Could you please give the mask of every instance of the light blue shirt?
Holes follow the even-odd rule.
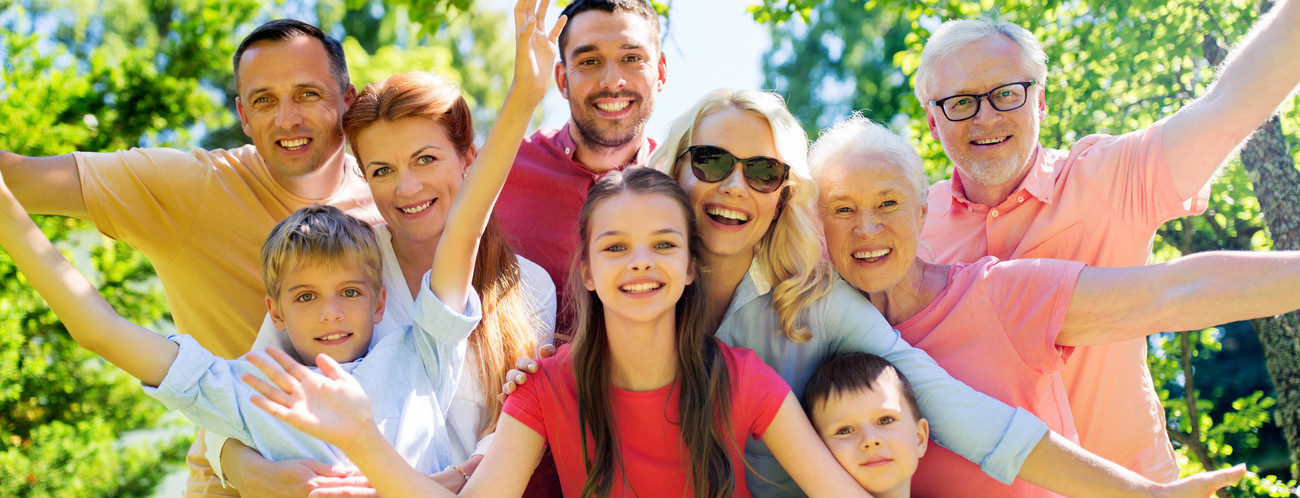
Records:
[[[1048,430],[1046,425],[1026,410],[1012,407],[979,392],[952,378],[923,351],[912,347],[901,339],[875,307],[848,284],[836,276],[830,293],[810,306],[800,318],[813,336],[805,343],[792,342],[782,333],[779,317],[772,307],[771,287],[752,266],[738,287],[715,336],[732,346],[752,349],[790,385],[795,396],[801,399],[807,379],[825,359],[842,353],[863,352],[879,355],[890,361],[906,376],[913,387],[922,413],[929,421],[934,441],[979,465],[987,475],[1005,483],[1011,483],[1030,452]],[[776,485],[750,474],[746,480],[755,497],[803,496],[798,487],[761,441],[750,441],[745,447],[745,459],[753,469]]]
[[[413,326],[385,336],[363,358],[341,365],[356,378],[370,398],[373,416],[381,432],[403,458],[422,473],[431,474],[457,462],[452,461],[446,423],[446,412],[463,370],[467,338],[483,316],[478,294],[471,289],[465,314],[455,313],[430,292],[427,272],[413,310]],[[145,387],[145,392],[164,403],[170,409],[178,410],[197,425],[209,431],[237,439],[272,461],[308,458],[331,464],[352,465],[341,451],[286,424],[250,402],[250,397],[257,393],[238,378],[247,372],[265,380],[263,373],[244,359],[227,360],[214,356],[186,334],[168,337],[180,345],[179,354],[158,388]]]

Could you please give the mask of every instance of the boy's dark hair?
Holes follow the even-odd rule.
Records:
[[[645,19],[653,29],[655,48],[658,49],[660,31],[659,16],[657,12],[648,0],[577,0],[567,5],[561,14],[571,21],[561,31],[558,40],[559,55],[561,63],[565,62],[567,40],[570,26],[575,16],[583,12],[597,10],[612,13],[627,12],[635,14]]]
[[[351,85],[346,61],[341,43],[333,38],[328,36],[319,28],[310,24],[293,19],[279,19],[270,21],[258,27],[243,40],[235,52],[233,59],[234,74],[237,94],[239,90],[239,81],[240,64],[242,56],[248,47],[257,42],[264,41],[282,42],[298,37],[305,36],[317,39],[321,42],[329,58],[330,69],[334,76],[341,90],[345,90]]]
[[[826,360],[819,366],[806,383],[803,398],[803,406],[811,421],[814,406],[832,397],[861,390],[874,390],[881,375],[888,370],[894,372],[899,379],[902,393],[915,418],[919,420],[921,415],[913,389],[904,375],[888,361],[877,355],[859,352],[853,352],[840,355]]]

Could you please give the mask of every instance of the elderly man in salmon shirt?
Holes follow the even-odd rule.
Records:
[[[1070,259],[1096,266],[1136,266],[1146,264],[1156,229],[1168,220],[1204,212],[1213,175],[1229,156],[1295,90],[1300,75],[1300,7],[1295,0],[1283,0],[1234,51],[1206,95],[1150,127],[1119,136],[1087,135],[1068,150],[1045,149],[1038,141],[1040,123],[1048,111],[1045,103],[1046,57],[1039,41],[1025,29],[998,19],[949,20],[927,41],[916,77],[916,95],[925,107],[931,135],[939,140],[955,168],[951,179],[937,183],[930,191],[922,239],[929,243],[932,263],[973,262],[982,257]],[[1082,447],[1161,483],[1176,479],[1179,472],[1166,431],[1164,413],[1146,366],[1146,341],[1137,339],[1110,345],[1076,348],[1063,374]]]

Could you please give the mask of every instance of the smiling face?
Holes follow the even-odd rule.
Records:
[[[818,175],[819,197],[818,210],[825,231],[826,249],[837,272],[854,287],[866,292],[888,291],[901,282],[907,274],[915,269],[917,247],[926,210],[924,201],[901,168],[872,155],[847,157],[835,164],[830,164]]]
[[[312,364],[318,354],[326,354],[338,362],[352,361],[364,355],[370,346],[374,325],[382,319],[385,295],[384,290],[363,263],[350,261],[315,261],[309,260],[291,264],[282,272],[280,293],[275,299],[269,296],[265,299],[274,324],[278,329],[285,330],[300,358]]]
[[[650,323],[673,319],[675,307],[685,288],[694,281],[688,244],[689,236],[686,214],[675,200],[664,195],[645,193],[620,192],[606,199],[593,211],[588,224],[587,260],[582,265],[586,289],[595,291],[603,304],[608,330],[616,329],[613,323],[620,320],[630,323]]]
[[[353,145],[376,205],[394,237],[416,243],[436,243],[445,226],[449,208],[473,158],[472,154],[462,155],[448,136],[445,126],[427,117],[408,117],[392,121],[382,120],[374,122],[357,134]]]
[[[259,153],[266,161],[277,180],[305,175],[327,165],[342,167],[343,139],[340,118],[355,97],[355,89],[349,86],[345,91],[331,73],[328,55],[320,41],[312,37],[300,36],[284,41],[261,41],[248,47],[241,57],[236,105],[244,133],[252,139]]]
[[[692,173],[688,157],[682,157],[677,180],[687,193],[696,212],[697,224],[703,238],[705,252],[711,261],[716,262],[718,258],[751,258],[758,243],[766,233],[776,216],[781,189],[768,193],[755,192],[747,183],[743,175],[744,165],[736,164],[729,175],[720,182],[712,183],[699,180]],[[726,108],[700,119],[693,130],[691,145],[713,145],[725,149],[739,159],[759,156],[780,159],[775,144],[771,127],[765,119],[759,115],[733,108]]]
[[[915,415],[903,394],[899,378],[892,370],[886,370],[877,378],[874,389],[858,389],[832,395],[813,407],[811,420],[817,431],[836,459],[862,487],[875,496],[889,497],[902,496],[901,492],[910,489],[910,481],[928,445],[928,422]]]
[[[992,187],[1018,183],[1028,170],[1038,140],[1040,123],[1046,112],[1041,83],[1028,88],[1027,102],[1022,107],[1009,111],[997,111],[985,99],[981,99],[978,113],[972,118],[956,122],[948,120],[938,106],[924,105],[931,135],[940,141],[946,153],[966,181]],[[1003,85],[1033,79],[1031,68],[1025,67],[1021,49],[1007,37],[998,34],[964,46],[943,60],[928,93],[936,100],[959,94],[982,94]]]
[[[647,122],[654,107],[655,97],[665,83],[666,60],[659,51],[655,28],[645,19],[631,12],[609,12],[592,10],[581,12],[567,22],[563,61],[557,62],[555,78],[561,95],[569,101],[573,124],[580,144],[609,149],[620,147],[641,139]]]

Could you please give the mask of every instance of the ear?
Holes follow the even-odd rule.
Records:
[[[275,299],[267,294],[265,297],[265,302],[268,312],[273,324],[278,330],[283,331],[287,329],[286,325]]]
[[[935,106],[928,106],[923,104],[927,119],[927,124],[932,138],[939,140],[936,127],[936,121],[935,112],[931,109]]]
[[[1038,117],[1040,122],[1044,120],[1047,114],[1046,109],[1045,94],[1045,90],[1044,86],[1040,84],[1038,87],[1039,88],[1038,95],[1039,96],[1038,103],[1038,107],[1037,111],[1039,115]]]
[[[925,454],[928,447],[929,428],[927,419],[921,418],[917,424],[918,448],[918,457],[923,457]]]
[[[579,261],[579,267],[580,273],[584,283],[585,288],[590,291],[595,291],[595,285],[590,273],[589,265],[584,261]]]
[[[922,203],[920,217],[921,217],[920,222],[918,228],[923,229],[925,222],[928,217],[928,204],[927,199],[922,199],[923,205]]]
[[[349,84],[347,89],[344,93],[344,99],[343,99],[345,110],[351,106],[355,101],[358,94],[355,85]]]
[[[661,92],[666,84],[666,73],[667,69],[666,56],[661,52],[659,56],[657,67],[658,71],[658,76],[656,82],[657,85],[656,92]]]
[[[565,63],[562,59],[556,61],[555,68],[555,79],[560,95],[567,100],[569,99],[569,94],[567,90],[567,76],[564,65]]]
[[[381,285],[379,289],[374,318],[374,323],[377,324],[381,322],[385,311],[386,299],[386,287]]]
[[[462,169],[462,176],[467,175],[469,169],[472,164],[476,158],[477,154],[477,149],[472,144],[463,158],[464,163]]]
[[[246,113],[242,106],[242,98],[237,96],[235,100],[237,113],[240,119],[240,125],[245,135],[251,139],[253,135],[251,131],[251,127],[247,118]]]
[[[687,276],[685,284],[688,286],[694,283],[696,277],[698,266],[697,262],[695,260],[691,260],[687,270]]]

